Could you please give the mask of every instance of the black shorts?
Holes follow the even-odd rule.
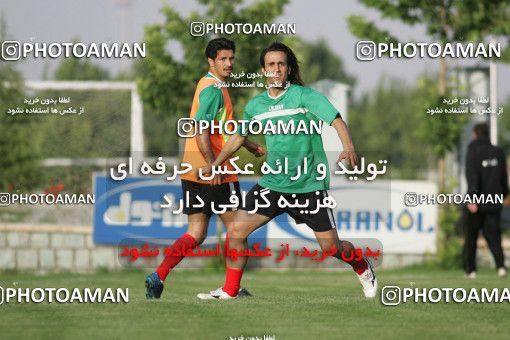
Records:
[[[331,230],[336,228],[336,224],[334,218],[332,208],[321,207],[315,214],[309,212],[316,210],[318,200],[322,200],[325,197],[329,196],[325,190],[305,193],[293,194],[275,192],[256,184],[249,192],[246,196],[245,205],[239,209],[250,211],[256,209],[255,201],[258,199],[261,205],[264,201],[260,196],[261,192],[269,191],[265,196],[271,204],[269,207],[263,208],[259,207],[255,213],[268,217],[272,219],[283,213],[287,213],[299,224],[304,223],[314,231],[318,232]],[[288,202],[304,202],[308,198],[309,204],[307,208],[288,207],[280,208],[278,201],[282,195]]]
[[[183,201],[186,202],[186,193],[189,193],[189,203],[184,205],[183,212],[184,214],[189,215],[197,213],[203,213],[210,216],[214,213],[211,208],[213,203],[216,208],[219,209],[219,205],[226,204],[230,204],[230,197],[235,190],[235,195],[240,199],[241,198],[239,182],[224,183],[219,185],[214,185],[199,183],[185,180],[181,180],[183,196]],[[197,196],[204,202],[203,207],[194,207],[192,206],[200,203],[200,202]],[[227,208],[227,211],[232,211],[237,209]]]

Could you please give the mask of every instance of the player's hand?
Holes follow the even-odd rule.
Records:
[[[210,176],[212,173],[212,166],[213,165],[209,164],[202,167],[201,168],[202,174],[206,176]],[[220,174],[216,174],[211,180],[211,185],[218,185],[222,183],[222,175]]]
[[[212,165],[210,164],[208,164],[200,168],[201,169],[201,173],[206,176],[210,176],[212,172]]]
[[[337,163],[340,162],[342,162],[345,158],[348,162],[353,168],[357,166],[358,164],[358,157],[355,151],[353,150],[345,150],[340,153]]]
[[[260,145],[257,145],[257,148],[253,150],[250,150],[257,158],[260,157],[264,156],[266,152],[264,147]]]
[[[222,184],[222,175],[220,174],[216,174],[211,181],[211,185],[218,185]]]
[[[473,214],[477,212],[478,211],[478,207],[477,204],[472,203],[468,203],[470,204],[467,204],[467,207],[469,211]]]

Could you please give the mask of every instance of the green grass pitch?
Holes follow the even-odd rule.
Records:
[[[299,271],[295,270],[279,271],[254,270],[246,272],[242,284],[256,296],[252,298],[226,301],[200,301],[195,297],[198,292],[214,289],[223,284],[223,273],[203,270],[176,270],[170,274],[161,300],[146,301],[143,284],[146,273],[138,271],[86,274],[57,274],[42,275],[10,273],[0,273],[0,286],[6,287],[129,288],[129,304],[60,304],[56,303],[24,304],[0,304],[0,339],[55,339],[222,339],[273,336],[277,339],[345,339],[352,338],[375,339],[509,339],[509,334],[510,303],[435,303],[409,303],[394,307],[383,306],[379,298],[368,301],[363,298],[360,284],[353,271]],[[493,270],[481,270],[476,280],[465,279],[460,271],[450,271],[421,267],[403,269],[378,271],[379,286],[396,285],[403,287],[430,287],[499,288],[510,287],[510,280],[498,278]]]

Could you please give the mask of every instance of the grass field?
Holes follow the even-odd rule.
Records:
[[[271,335],[278,339],[344,339],[348,337],[368,339],[429,339],[433,338],[442,339],[508,339],[510,335],[509,323],[510,304],[467,303],[405,304],[394,307],[383,306],[379,298],[369,301],[364,299],[357,279],[349,269],[338,272],[314,271],[248,271],[242,282],[257,297],[227,301],[198,301],[195,293],[216,288],[223,282],[223,274],[219,272],[181,270],[171,273],[161,300],[146,301],[143,284],[145,273],[138,271],[89,274],[55,274],[42,276],[11,273],[0,274],[0,287],[15,287],[129,288],[129,304],[59,304],[0,304],[0,338],[52,339],[57,338],[82,339],[101,339],[105,338],[126,339],[228,339],[232,337],[260,337]],[[379,284],[406,287],[488,287],[510,287],[510,279],[499,279],[491,269],[481,270],[476,280],[465,279],[460,271],[449,271],[420,267],[406,269],[379,271]]]

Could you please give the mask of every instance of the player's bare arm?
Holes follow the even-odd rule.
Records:
[[[257,157],[260,157],[264,155],[265,153],[265,149],[260,145],[254,142],[253,142],[246,138],[243,144],[243,147],[247,148],[246,149]]]
[[[242,136],[238,134],[236,134],[231,137],[223,147],[221,152],[213,163],[203,167],[202,172],[207,175],[211,173],[213,166],[217,166],[224,163],[228,159],[244,144],[247,138],[246,136]]]
[[[200,151],[203,156],[207,162],[207,163],[211,164],[213,163],[215,159],[214,154],[212,150],[210,139],[210,135],[209,131],[205,131],[202,133],[197,135],[197,144]]]
[[[358,163],[358,157],[355,150],[348,128],[344,121],[340,118],[335,118],[330,126],[334,127],[342,143],[344,150],[339,154],[338,163],[345,159],[349,162],[351,166],[355,167]]]
[[[212,166],[215,160],[214,154],[211,147],[210,138],[210,133],[207,131],[197,136],[197,144],[201,153],[204,157],[208,164]],[[251,141],[247,138],[243,137],[244,141],[242,144],[246,149],[252,153],[257,157],[262,157],[265,153],[265,149],[260,145]],[[221,176],[215,176],[212,181],[212,185],[216,185],[221,183]],[[240,147],[237,147],[237,149],[231,153],[234,154]],[[210,170],[203,173],[210,174]],[[224,159],[227,160],[231,155],[227,157]],[[228,145],[228,141],[224,148]],[[222,164],[223,162],[218,163]]]
[[[210,135],[209,131],[204,131],[204,132],[198,135],[197,136],[197,144],[200,151],[203,156],[209,165],[213,163],[215,158],[212,149],[210,139]],[[216,175],[211,181],[211,185],[216,185],[221,184],[221,175]]]

